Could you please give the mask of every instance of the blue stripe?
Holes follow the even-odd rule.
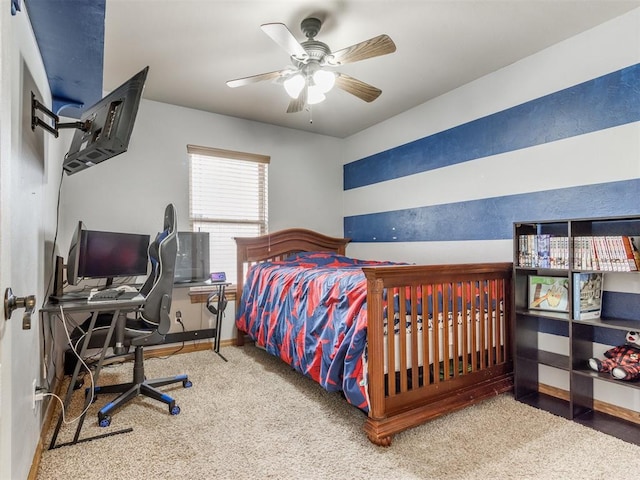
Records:
[[[538,321],[538,331],[542,333],[561,336],[565,337],[569,337],[569,322],[562,322],[555,320],[547,319],[541,316]]]
[[[640,120],[640,63],[612,73],[441,132],[344,165],[344,190],[351,189],[506,152],[512,151],[634,122]]]
[[[637,329],[640,330],[640,294],[628,293],[623,292],[603,291],[602,312],[602,316],[606,318],[617,318],[638,321]]]
[[[626,331],[622,330],[600,327],[593,327],[593,342],[605,345],[615,346],[625,343]],[[569,337],[569,323],[544,318],[540,318],[538,324],[539,332],[548,334]]]
[[[514,222],[541,219],[547,220],[617,216],[640,214],[640,178],[623,181],[574,187],[461,202],[345,217],[344,222],[344,234],[355,242],[398,242],[486,240],[512,239]]]

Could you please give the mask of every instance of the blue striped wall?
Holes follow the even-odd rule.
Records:
[[[586,82],[389,150],[344,165],[344,191],[460,163],[640,121],[640,63]],[[511,239],[513,221],[640,214],[640,178],[630,180],[481,199],[447,204],[348,216],[344,217],[344,234],[355,242],[391,242]]]
[[[603,217],[615,215],[634,215],[640,213],[640,178],[624,181],[558,189],[431,206],[344,217],[344,235],[356,242],[458,241],[512,239],[513,223],[517,221],[544,220],[590,217]]]
[[[559,140],[640,120],[640,63],[580,84],[412,142],[344,165],[344,190],[351,189],[464,162]]]
[[[640,121],[640,63],[608,74],[391,149],[344,165],[344,191],[367,187],[366,195],[376,195],[375,184],[437,169],[596,132]],[[639,168],[623,174],[623,180],[522,193],[511,194],[465,201],[344,216],[344,235],[356,243],[442,242],[508,240],[513,236],[513,222],[524,221],[635,215],[640,215],[640,181]],[[640,320],[640,295],[621,292],[605,292],[603,316]],[[624,340],[624,332],[596,329],[596,342],[613,345]],[[568,333],[556,331],[559,322],[541,325],[541,331],[559,335]],[[570,158],[570,162],[580,165],[579,158]],[[603,168],[607,168],[607,159],[603,158]],[[450,188],[455,189],[455,177]]]

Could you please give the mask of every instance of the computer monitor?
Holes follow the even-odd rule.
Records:
[[[200,282],[209,278],[210,272],[210,240],[208,232],[184,232],[177,232],[178,240],[178,246],[175,269],[174,282],[179,283]]]
[[[84,125],[83,129],[78,128],[75,132],[70,148],[64,159],[63,166],[64,171],[69,175],[73,174],[127,151],[149,67],[145,68],[84,112],[79,123]]]
[[[139,234],[89,230],[85,229],[83,223],[79,222],[71,242],[67,264],[67,282],[71,285],[77,285],[80,279],[106,279],[106,286],[111,285],[115,277],[129,277],[146,275],[148,270],[148,249],[150,241],[150,236],[146,234]]]

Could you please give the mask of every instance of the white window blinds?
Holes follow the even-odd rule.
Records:
[[[190,217],[192,232],[209,232],[210,242],[210,272],[225,271],[228,281],[236,283],[236,248],[234,237],[248,237],[261,235],[267,233],[268,219],[268,171],[269,157],[261,155],[187,145],[190,170]]]

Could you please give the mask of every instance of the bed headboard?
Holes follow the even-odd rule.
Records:
[[[344,255],[350,239],[330,237],[310,230],[298,228],[291,228],[256,237],[236,237],[237,253],[237,299],[241,294],[247,265],[268,260],[279,260],[290,254],[300,252],[329,251]]]

